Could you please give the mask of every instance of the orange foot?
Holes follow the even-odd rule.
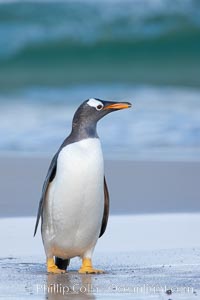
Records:
[[[53,258],[49,258],[48,260],[47,258],[47,271],[48,273],[59,274],[66,273],[66,271],[64,270],[59,269],[55,264],[54,260]]]
[[[105,272],[102,270],[94,269],[92,265],[91,259],[87,258],[83,258],[82,263],[82,265],[78,272],[81,274],[101,274]]]

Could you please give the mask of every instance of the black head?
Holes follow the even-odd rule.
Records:
[[[131,107],[131,103],[127,102],[120,102],[106,101],[95,98],[91,98],[83,102],[79,107],[75,113],[73,120],[72,127],[72,132],[75,131],[80,134],[85,136],[86,135],[89,137],[93,137],[97,136],[96,129],[96,125],[98,121],[106,115],[112,112]]]

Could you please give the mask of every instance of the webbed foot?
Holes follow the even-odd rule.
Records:
[[[91,259],[87,258],[83,258],[82,263],[82,265],[78,272],[81,274],[101,274],[105,272],[103,270],[95,269],[93,268]]]
[[[61,274],[66,273],[66,271],[58,268],[55,264],[54,260],[53,258],[49,258],[48,260],[47,258],[47,272],[50,273],[57,274]]]

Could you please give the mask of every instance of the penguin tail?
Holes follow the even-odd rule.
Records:
[[[62,259],[58,257],[55,257],[55,264],[58,268],[62,270],[66,270],[69,265],[70,261],[70,259]]]

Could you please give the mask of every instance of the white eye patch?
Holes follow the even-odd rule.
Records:
[[[92,98],[88,100],[87,103],[89,106],[94,107],[98,110],[102,109],[104,105],[103,104],[102,102],[93,98]]]

